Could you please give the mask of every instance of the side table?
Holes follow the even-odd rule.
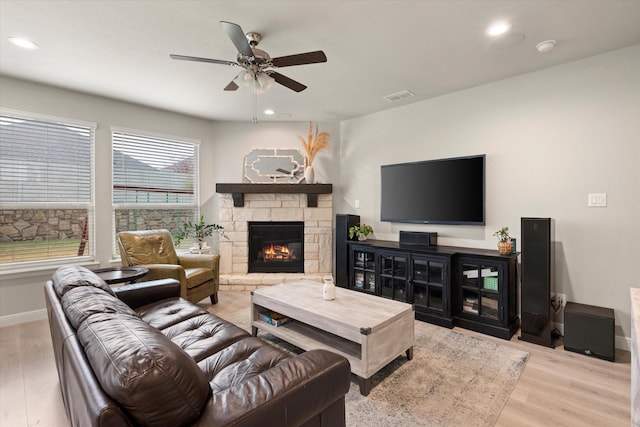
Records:
[[[109,285],[129,282],[132,283],[146,275],[150,271],[144,267],[129,266],[131,267],[119,267],[105,268],[93,270],[93,272],[103,279]]]

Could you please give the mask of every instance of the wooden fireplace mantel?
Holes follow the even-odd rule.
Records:
[[[216,193],[231,193],[235,207],[244,207],[244,194],[249,193],[274,194],[307,194],[307,207],[318,207],[318,194],[332,194],[332,184],[280,184],[276,183],[272,184],[233,183],[218,183],[216,186]]]

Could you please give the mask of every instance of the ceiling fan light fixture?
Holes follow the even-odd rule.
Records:
[[[264,72],[262,72],[257,75],[256,80],[256,81],[259,86],[259,88],[265,91],[269,90],[274,84],[275,83],[275,79],[268,74]]]
[[[252,71],[250,70],[242,70],[233,80],[234,83],[239,87],[243,87],[247,88],[252,86],[254,79],[254,75]]]

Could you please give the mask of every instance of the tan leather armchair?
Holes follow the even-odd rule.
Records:
[[[140,281],[145,281],[169,278],[180,280],[181,296],[195,304],[208,296],[214,305],[218,302],[217,294],[219,287],[219,254],[190,254],[178,255],[175,250],[171,235],[168,230],[160,230],[128,231],[118,233],[117,240],[123,266],[142,266],[148,268],[150,272]]]

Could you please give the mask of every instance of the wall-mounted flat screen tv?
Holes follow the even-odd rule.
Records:
[[[473,156],[423,161],[419,162],[385,165],[381,165],[381,220],[391,222],[485,225],[485,155],[475,155]]]

